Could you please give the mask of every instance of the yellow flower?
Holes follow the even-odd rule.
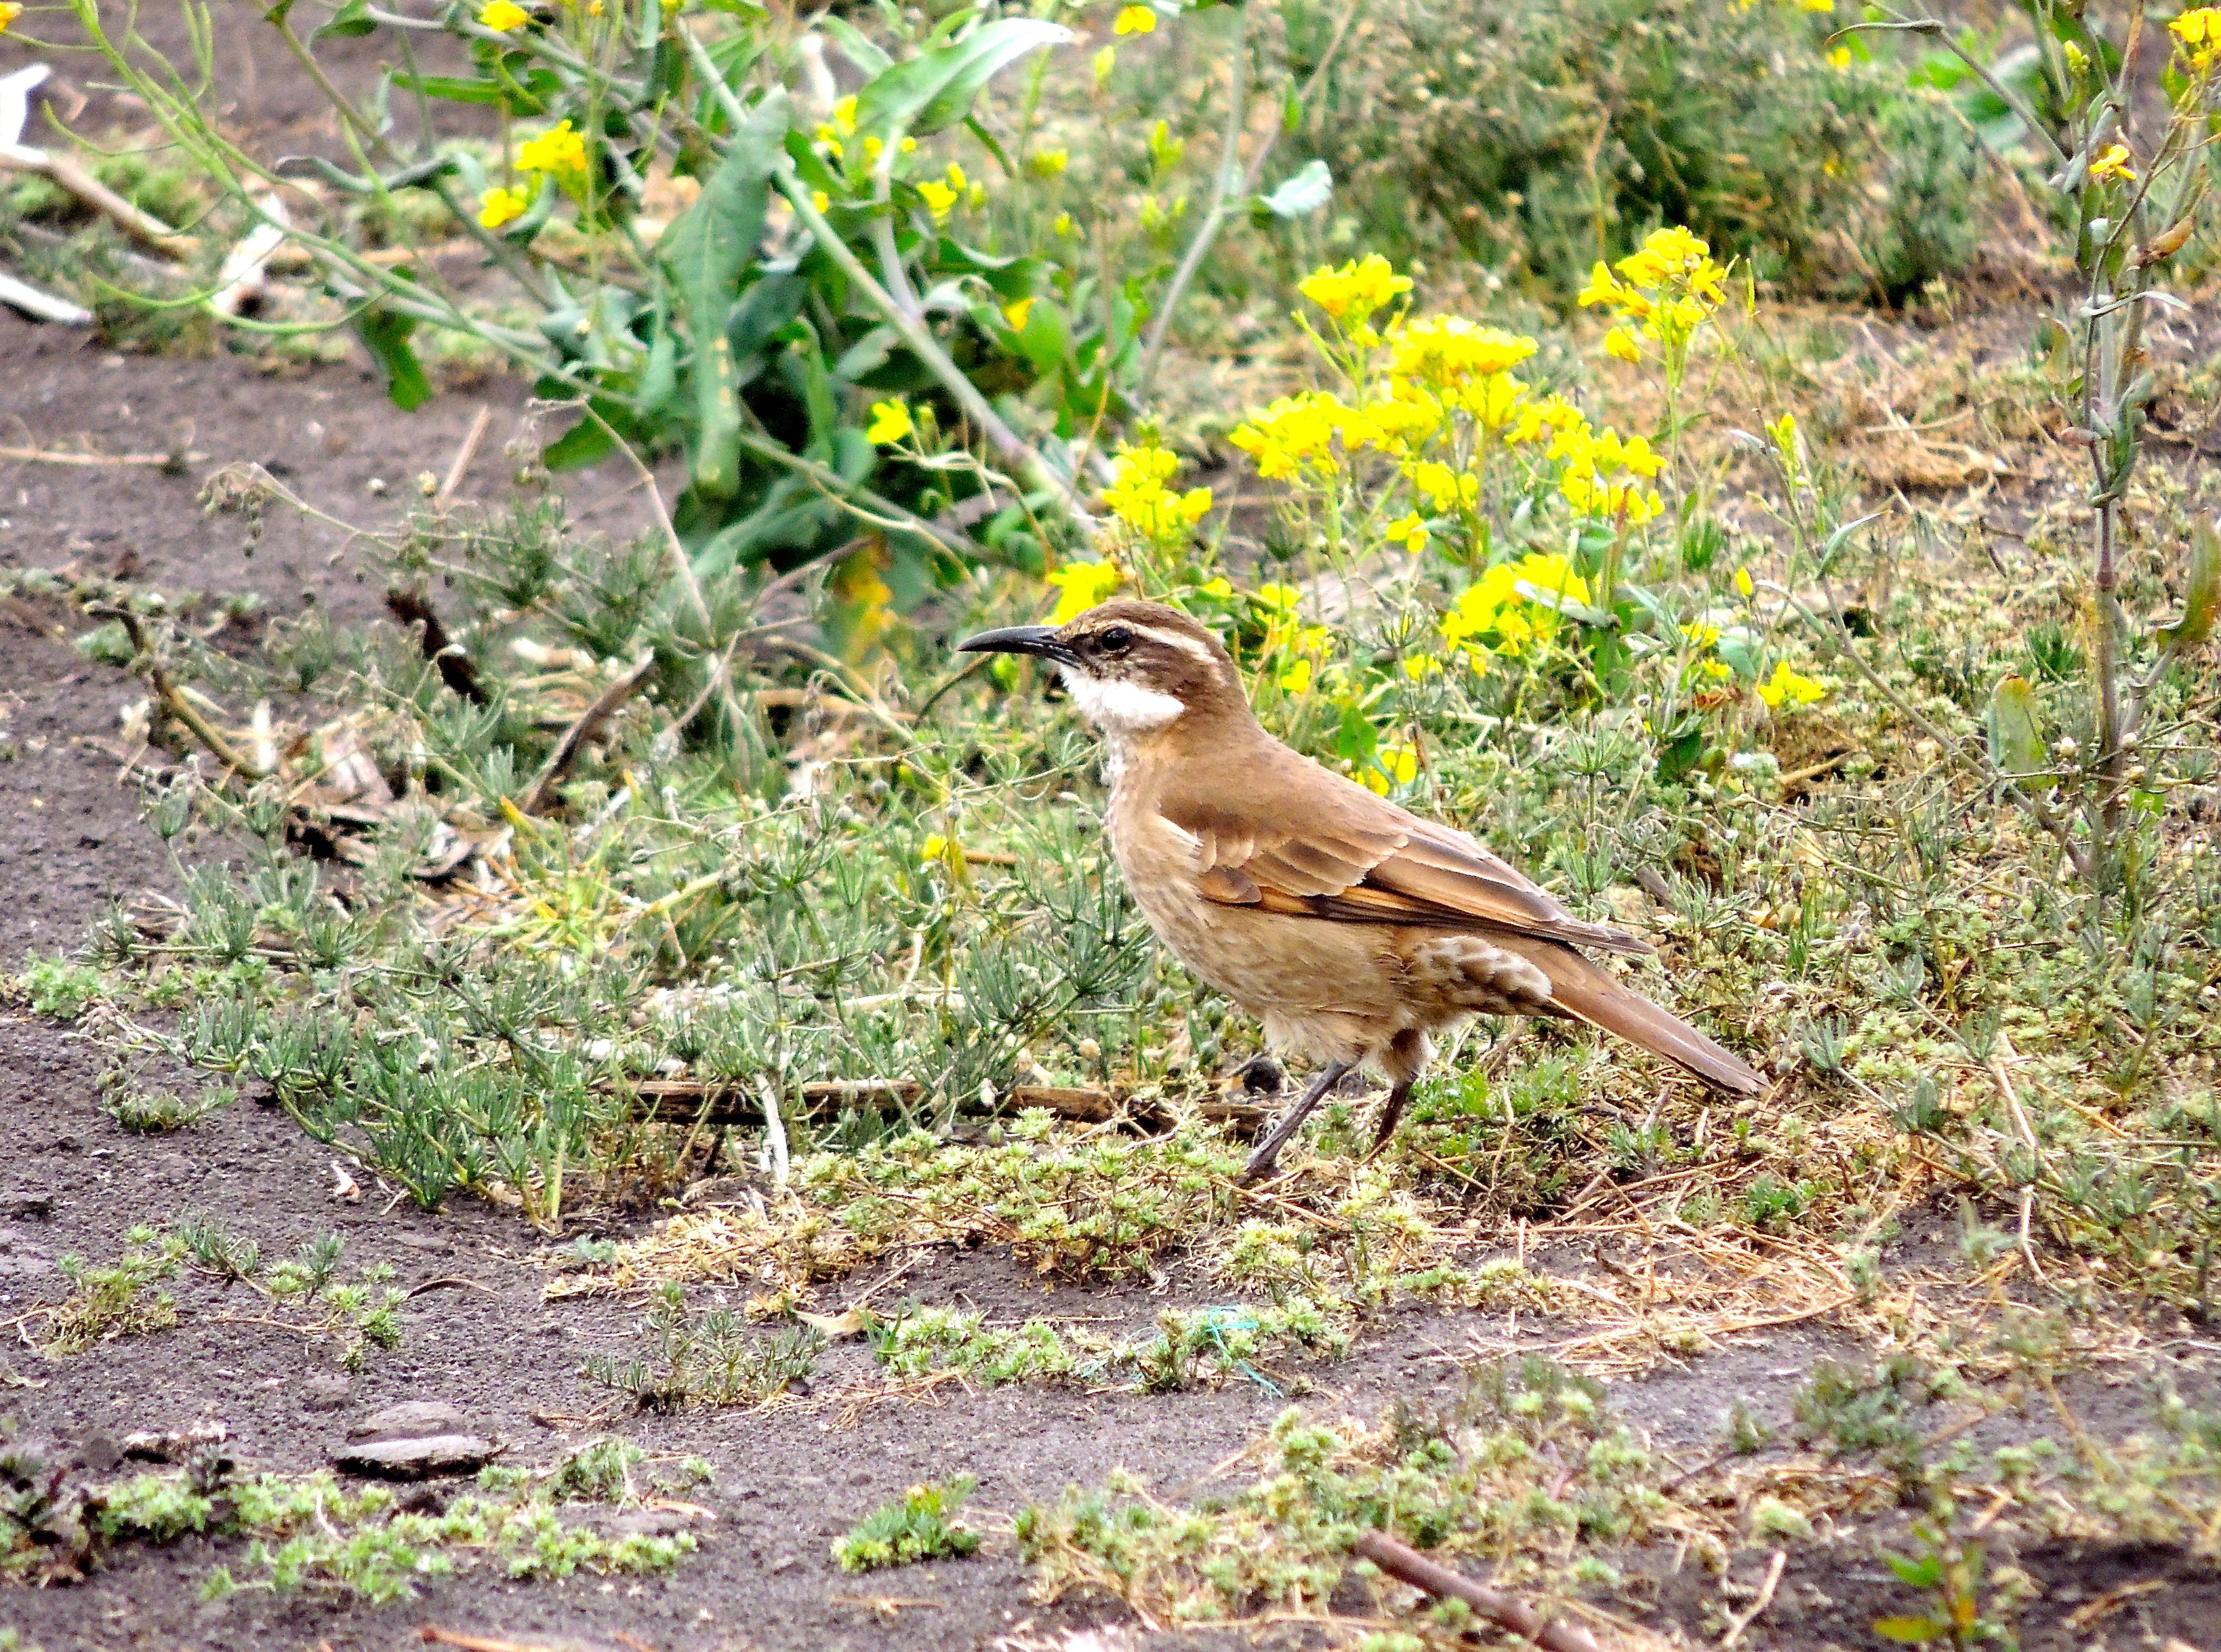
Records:
[[[1414,511],[1388,523],[1384,534],[1388,543],[1399,546],[1414,556],[1424,549],[1429,541],[1429,531],[1422,519]]]
[[[23,7],[14,0],[0,0],[0,34],[4,34],[11,23],[22,14]]]
[[[1809,704],[1823,698],[1826,691],[1823,683],[1794,672],[1786,660],[1778,661],[1770,680],[1757,686],[1756,693],[1767,708],[1779,708],[1786,700],[1797,704]]]
[[[1747,566],[1738,566],[1733,577],[1733,585],[1739,595],[1747,599],[1752,597],[1755,590],[1753,579]]]
[[[1165,485],[1178,471],[1179,462],[1176,454],[1152,442],[1122,451],[1113,460],[1114,482],[1104,491],[1104,501],[1117,519],[1159,544],[1169,547],[1185,541],[1211,507],[1213,495],[1206,487],[1176,492]]]
[[[1047,623],[1062,626],[1100,603],[1123,581],[1123,574],[1115,563],[1104,561],[1069,563],[1048,573],[1046,579],[1061,593]]]
[[[1315,673],[1313,662],[1309,657],[1300,657],[1278,677],[1279,688],[1291,694],[1298,695],[1307,692],[1312,685]]]
[[[582,135],[572,129],[572,123],[567,118],[554,128],[519,146],[516,162],[521,170],[560,174],[583,172],[586,166],[586,150]]]
[[[1598,304],[1621,302],[1624,290],[1605,263],[1600,260],[1594,264],[1589,282],[1577,294],[1577,303],[1583,307],[1592,307]]]
[[[1357,416],[1329,392],[1309,391],[1276,399],[1231,433],[1230,443],[1254,456],[1261,477],[1269,480],[1294,478],[1306,470],[1319,475],[1332,475],[1341,467],[1334,452],[1335,439]]]
[[[1052,224],[1053,233],[1060,237],[1068,237],[1075,233],[1075,226],[1069,212],[1060,212]]]
[[[913,417],[905,402],[899,398],[873,404],[873,422],[866,432],[867,440],[875,445],[891,445],[907,440],[915,430]]]
[[[1406,676],[1416,682],[1440,673],[1442,668],[1441,660],[1435,655],[1429,654],[1419,654],[1405,657],[1401,663]]]
[[[1092,60],[1093,76],[1098,90],[1106,84],[1116,66],[1117,55],[1115,47],[1106,45],[1097,53]]]
[[[1122,8],[1117,15],[1114,23],[1114,34],[1119,36],[1151,34],[1156,29],[1158,20],[1155,12],[1147,5],[1131,4]]]
[[[2087,66],[2087,54],[2077,42],[2070,40],[2062,42],[2062,55],[2069,73],[2078,75]],[[2180,17],[2168,26],[2174,30],[2181,22]]]
[[[2132,181],[2137,174],[2130,165],[2131,154],[2124,144],[2115,142],[2093,159],[2089,165],[2088,172],[2091,179]]]
[[[2187,47],[2221,42],[2221,8],[2205,6],[2183,11],[2168,24],[2169,31]]]
[[[1055,178],[1064,173],[1068,166],[1068,152],[1061,147],[1047,147],[1035,152],[1029,159],[1029,166],[1036,175],[1045,178]]]
[[[1025,328],[1031,310],[1036,301],[1033,296],[1028,296],[1011,302],[1001,307],[1001,314],[1006,324],[1014,331],[1021,331]]]
[[[1383,747],[1375,758],[1381,769],[1398,784],[1410,784],[1417,776],[1418,754],[1415,748],[1399,743]]]
[[[483,198],[479,220],[482,226],[489,229],[497,229],[522,216],[527,209],[529,198],[526,192],[497,186],[489,190]]]
[[[960,165],[952,160],[946,169],[946,179],[951,189],[961,194],[969,189],[969,181]]]
[[[1436,509],[1472,508],[1477,503],[1480,479],[1473,473],[1455,472],[1440,462],[1426,461],[1410,467],[1409,475],[1415,488]]]
[[[929,864],[938,862],[947,865],[953,870],[962,870],[966,862],[960,842],[938,833],[928,836],[922,844],[920,854],[921,863]]]
[[[1252,601],[1254,604],[1270,612],[1286,615],[1293,613],[1300,603],[1302,593],[1298,588],[1285,584],[1267,583],[1260,585],[1253,595]]]
[[[876,166],[885,150],[884,141],[876,135],[867,135],[864,141],[864,157],[867,166]]]
[[[829,210],[831,201],[829,195],[823,190],[816,190],[811,192],[812,203],[816,210],[822,214]]]
[[[959,197],[958,191],[941,181],[927,179],[917,186],[936,223],[944,221],[949,215]]]
[[[1838,47],[1827,53],[1827,60],[1830,67],[1839,72],[1848,72],[1852,63],[1853,55],[1849,47]]]
[[[522,7],[514,3],[514,0],[489,0],[479,13],[478,20],[483,27],[497,33],[508,33],[520,28],[530,21],[530,14]]]
[[[1835,9],[1835,0],[1799,0],[1801,9],[1809,12],[1820,13],[1831,13]]]
[[[1438,317],[1416,322],[1397,332],[1390,365],[1391,374],[1444,385],[1503,375],[1536,353],[1535,339],[1477,324],[1461,317]],[[1406,278],[1395,278],[1403,284],[1398,291],[1409,290],[1411,284]],[[1317,300],[1332,314],[1339,314],[1322,300]],[[1377,260],[1385,272],[1388,267],[1384,260]],[[1302,290],[1313,298],[1307,282]]]
[[[1607,355],[1624,361],[1639,364],[1642,359],[1639,345],[1633,331],[1623,324],[1612,328],[1605,336],[1604,347]]]
[[[833,124],[835,133],[841,137],[852,136],[856,130],[856,119],[859,100],[855,95],[848,95],[837,100],[832,109]]]
[[[1680,628],[1681,634],[1699,650],[1711,648],[1718,641],[1721,633],[1718,627],[1702,621],[1684,623]]]
[[[1231,583],[1223,576],[1217,576],[1198,587],[1198,595],[1217,601],[1227,602],[1233,598],[1235,592]]]
[[[1411,278],[1397,274],[1385,257],[1370,253],[1361,260],[1352,260],[1337,268],[1322,266],[1298,284],[1298,291],[1335,320],[1356,325],[1398,296],[1412,290]]]

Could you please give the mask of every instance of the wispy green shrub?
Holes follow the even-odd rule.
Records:
[[[1761,274],[1814,290],[1901,293],[1965,262],[1974,248],[1973,139],[1947,108],[1907,89],[1903,72],[1852,46],[1831,58],[1823,42],[1836,18],[1815,16],[1784,0],[1574,0],[1542,7],[1498,0],[1385,0],[1354,32],[1334,96],[1306,135],[1341,180],[1342,210],[1355,214],[1356,245],[1397,257],[1455,247],[1565,303],[1593,261],[1622,257],[1660,224],[1686,224],[1723,253],[1750,256]]]

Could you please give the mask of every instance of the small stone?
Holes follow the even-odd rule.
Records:
[[[437,1400],[418,1400],[401,1403],[379,1411],[351,1424],[347,1433],[349,1442],[388,1442],[467,1434],[469,1424],[460,1411],[447,1402]]]
[[[336,1373],[319,1372],[309,1375],[301,1383],[301,1402],[310,1411],[326,1411],[338,1409],[351,1399],[353,1384],[343,1375]]]
[[[616,1536],[666,1536],[684,1530],[688,1523],[685,1517],[674,1510],[641,1509],[621,1513],[606,1521],[606,1530]]]
[[[441,1435],[353,1444],[333,1459],[341,1471],[360,1476],[400,1480],[418,1480],[441,1475],[471,1473],[485,1465],[501,1449],[495,1442],[469,1435]]]

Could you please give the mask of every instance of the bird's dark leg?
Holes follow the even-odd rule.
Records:
[[[1306,1091],[1257,1146],[1237,1180],[1245,1186],[1273,1170],[1277,1154],[1319,1102],[1353,1069],[1354,1062],[1336,1062],[1322,1071]]]
[[[1395,1085],[1382,1107],[1372,1153],[1376,1155],[1388,1142],[1410,1098],[1415,1081],[1406,1080]]]

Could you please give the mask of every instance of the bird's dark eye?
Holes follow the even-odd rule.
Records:
[[[1099,647],[1106,652],[1122,653],[1130,647],[1134,640],[1131,629],[1123,625],[1114,625],[1102,632],[1098,639]]]

